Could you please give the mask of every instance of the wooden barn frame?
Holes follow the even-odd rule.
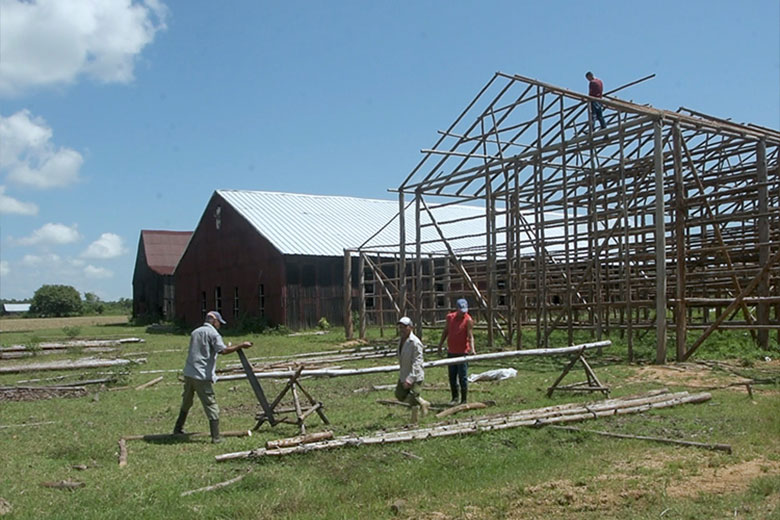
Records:
[[[656,362],[666,362],[668,339],[673,341],[677,361],[689,358],[716,329],[748,330],[760,347],[768,348],[773,330],[780,340],[780,176],[778,169],[780,131],[749,124],[739,124],[684,108],[672,112],[622,100],[607,93],[602,101],[608,126],[601,131],[592,127],[589,96],[525,77],[496,73],[450,126],[398,187],[400,240],[395,244],[367,244],[345,252],[345,258],[358,257],[360,334],[367,323],[392,324],[400,314],[412,315],[420,333],[427,327],[439,327],[454,298],[466,296],[492,344],[499,338],[507,344],[523,345],[522,329],[535,328],[536,347],[547,347],[551,331],[566,330],[571,345],[575,330],[589,330],[597,339],[616,330],[627,338],[630,357],[637,332],[654,329],[657,336]],[[483,206],[481,247],[458,248],[454,245],[461,222],[436,219],[439,208],[461,204]],[[414,206],[414,231],[409,233],[405,207]],[[344,322],[351,338],[351,319]],[[438,238],[422,238],[434,230]]]

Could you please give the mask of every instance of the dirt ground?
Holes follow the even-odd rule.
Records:
[[[724,465],[719,462],[717,454],[693,450],[688,452],[663,450],[659,448],[648,452],[637,459],[624,461],[604,469],[602,473],[589,480],[553,480],[519,490],[509,487],[503,494],[512,497],[509,514],[473,507],[457,517],[473,520],[484,520],[498,516],[511,519],[572,518],[598,511],[617,514],[654,503],[659,495],[680,499],[694,499],[701,494],[725,494],[745,492],[754,480],[763,476],[780,474],[780,462],[760,457]],[[704,389],[721,388],[744,392],[747,379],[738,375],[745,370],[737,361],[710,364],[688,363],[638,367],[628,381],[655,382],[665,385]],[[742,511],[763,518],[780,513],[780,494],[774,493],[761,505],[762,511]],[[751,369],[777,374],[780,369],[780,360],[756,362]],[[424,516],[408,510],[406,518],[425,518],[429,520],[448,520],[453,517],[441,512],[434,512]]]

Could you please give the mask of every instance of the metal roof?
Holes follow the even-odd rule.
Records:
[[[143,242],[146,262],[150,269],[161,275],[172,275],[178,262],[186,247],[192,234],[190,231],[141,230],[141,239]]]
[[[216,190],[217,194],[228,203],[284,255],[343,256],[344,249],[355,249],[365,244],[367,249],[391,252],[397,252],[399,239],[398,200],[367,199],[343,196],[333,196],[238,190]],[[460,251],[484,249],[485,211],[482,207],[459,204],[448,206],[432,206],[431,210],[446,237],[451,240],[451,246]],[[422,243],[422,253],[446,253],[446,248],[440,241],[440,235],[430,223],[428,213],[422,210]],[[414,254],[415,231],[414,204],[407,205],[405,217],[407,253]],[[461,219],[457,222],[445,223]]]
[[[18,313],[29,312],[31,305],[30,303],[4,303],[3,306],[4,311],[8,313]]]

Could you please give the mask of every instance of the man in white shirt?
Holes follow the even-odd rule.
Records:
[[[191,332],[188,355],[183,372],[184,382],[180,412],[172,433],[180,435],[184,433],[183,427],[192,404],[194,394],[198,395],[209,421],[212,443],[218,443],[222,441],[219,431],[219,410],[213,388],[213,383],[217,381],[216,372],[216,354],[228,354],[243,348],[251,347],[253,343],[246,341],[237,345],[225,345],[221,336],[218,331],[222,325],[226,323],[219,312],[213,310],[206,315],[205,323]]]

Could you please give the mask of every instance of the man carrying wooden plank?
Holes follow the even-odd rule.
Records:
[[[424,347],[421,341],[413,332],[413,322],[409,317],[403,316],[398,322],[398,329],[400,338],[398,350],[399,364],[399,379],[396,386],[395,395],[399,401],[405,402],[413,407],[413,419],[418,405],[421,409],[423,416],[427,414],[430,403],[420,396],[424,376],[423,363],[423,353]]]
[[[189,346],[188,356],[183,370],[184,382],[180,412],[173,431],[174,434],[184,434],[183,427],[192,404],[194,394],[198,395],[209,421],[212,443],[219,443],[223,440],[219,432],[219,410],[212,384],[216,381],[216,354],[228,354],[243,348],[251,347],[253,343],[246,341],[235,346],[231,345],[226,346],[218,331],[221,326],[226,323],[219,312],[212,311],[206,314],[205,324],[192,331]]]

